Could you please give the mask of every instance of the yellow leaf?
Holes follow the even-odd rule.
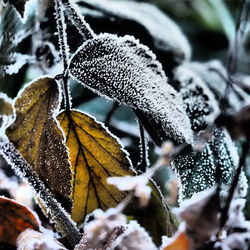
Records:
[[[89,116],[76,110],[62,112],[57,118],[66,135],[67,146],[68,146],[70,153],[70,159],[74,175],[73,180],[73,194],[72,198],[73,202],[72,217],[77,223],[83,222],[85,216],[97,208],[101,208],[105,210],[110,207],[114,207],[126,196],[127,192],[122,192],[112,185],[107,184],[106,179],[112,176],[117,176],[134,175],[134,172],[131,170],[129,161],[126,154],[117,140],[113,135],[105,129],[103,125],[97,122]]]
[[[16,116],[16,120],[7,130],[7,135],[40,178],[62,204],[68,211],[71,207],[71,202],[69,197],[71,194],[72,186],[71,182],[72,176],[68,154],[63,133],[57,121],[54,117],[58,110],[60,102],[60,95],[58,86],[56,82],[53,78],[43,77],[27,85],[17,98],[15,102]]]

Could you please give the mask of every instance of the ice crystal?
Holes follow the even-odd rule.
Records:
[[[184,156],[178,157],[174,160],[173,167],[179,178],[181,183],[180,196],[180,200],[186,199],[191,197],[195,193],[205,190],[211,187],[219,180],[226,185],[230,183],[233,172],[235,168],[238,164],[238,157],[237,150],[226,131],[216,128],[215,127],[212,138],[205,144],[204,149],[200,152],[193,152],[189,154]],[[239,195],[243,196],[246,192],[245,188],[246,188],[244,172],[241,175],[241,180],[238,185],[238,191]],[[220,174],[217,177],[218,169]]]
[[[205,63],[201,63],[197,62],[187,63],[186,66],[190,70],[194,72],[201,77],[204,82],[211,90],[218,101],[222,99],[224,97],[227,84],[227,80],[228,76],[225,68],[220,61],[216,60],[212,60]],[[230,91],[227,99],[229,107],[238,110],[242,105],[240,96],[242,95],[240,88],[235,83],[234,88],[237,91]],[[240,93],[235,93],[238,92]]]
[[[122,26],[122,22],[126,23],[131,23],[132,26],[126,25],[126,30],[132,30],[134,26],[140,26],[141,32],[145,32],[148,36],[153,38],[154,48],[162,53],[171,53],[174,57],[173,59],[179,63],[184,60],[190,59],[191,55],[191,50],[190,45],[178,26],[172,20],[153,5],[146,3],[141,3],[130,1],[85,0],[79,1],[79,3],[83,16],[91,16],[97,18],[107,18],[106,24],[112,18],[112,25],[114,25],[114,19]],[[137,36],[136,32],[132,34]],[[118,30],[121,31],[122,27]]]
[[[190,70],[184,66],[179,66],[175,72],[175,79],[179,81],[180,85],[180,93],[183,99],[186,110],[191,122],[192,128],[194,131],[198,132],[205,129],[209,123],[212,123],[219,111],[218,103],[217,103],[213,94],[200,77],[195,73]]]
[[[179,142],[186,142],[191,143],[193,138],[192,132],[189,120],[183,108],[183,104],[178,96],[176,91],[168,84],[166,77],[160,63],[156,59],[155,55],[145,46],[141,44],[131,36],[119,37],[109,34],[101,34],[93,39],[86,41],[77,51],[73,56],[70,63],[69,69],[72,76],[88,87],[102,95],[115,99],[120,102],[128,105],[135,109],[138,109],[144,112],[148,118],[161,125],[167,137],[169,137]]]

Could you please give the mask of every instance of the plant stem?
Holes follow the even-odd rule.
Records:
[[[89,24],[87,23],[86,22],[75,4],[74,4],[69,0],[62,0],[63,6],[64,4],[65,9],[73,24],[77,29],[80,34],[88,40],[88,39],[92,39],[95,35],[94,31],[90,28]]]
[[[141,155],[141,159],[139,163],[138,162],[137,170],[139,170],[143,172],[144,173],[146,171],[148,163],[147,159],[148,155],[147,154],[147,144],[145,136],[145,132],[143,127],[141,123],[139,122],[141,121],[138,121],[139,125],[140,137],[140,141]]]
[[[63,13],[62,4],[60,0],[55,0],[55,12],[56,22],[57,26],[58,38],[60,53],[61,58],[63,62],[63,74],[57,76],[57,79],[62,79],[63,83],[64,97],[65,105],[65,109],[68,110],[71,108],[70,96],[68,86],[68,73],[69,49],[67,43],[66,26],[64,17]]]
[[[17,150],[13,144],[9,140],[6,136],[0,135],[0,153],[11,167],[12,167],[16,174],[22,178],[25,178],[41,199],[46,206],[48,214],[50,215],[50,219],[59,226],[60,229],[67,239],[70,245],[73,247],[80,241],[81,235],[75,224],[70,217],[70,216],[64,209],[56,200],[51,193],[37,175],[32,169],[32,168]]]

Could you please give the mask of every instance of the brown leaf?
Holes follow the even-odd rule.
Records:
[[[12,200],[1,196],[0,199],[0,242],[5,242],[14,245],[16,244],[16,240],[20,233],[29,228],[36,230],[39,230],[39,225],[40,223],[37,218],[32,211],[28,208]]]
[[[60,102],[60,94],[57,83],[53,78],[47,77],[43,77],[27,85],[17,98],[15,102],[16,116],[15,122],[7,129],[6,133],[10,140],[15,146],[37,174],[40,178],[62,204],[66,209],[70,210],[71,206],[70,198],[72,185],[71,182],[72,176],[68,154],[63,133],[54,117],[57,113]]]

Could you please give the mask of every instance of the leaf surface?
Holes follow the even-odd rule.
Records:
[[[110,207],[114,207],[126,196],[127,192],[122,192],[112,185],[107,184],[106,179],[112,176],[117,176],[134,175],[134,172],[131,170],[129,161],[127,155],[115,137],[101,124],[91,117],[79,111],[72,110],[62,112],[57,118],[66,136],[66,140],[70,153],[70,159],[74,176],[73,179],[73,192],[72,196],[73,202],[72,217],[76,222],[81,223],[87,215],[97,208],[101,208],[105,210]]]
[[[40,222],[37,219],[35,215],[33,213],[29,208],[18,203],[13,200],[0,196],[0,215],[1,213],[0,220],[0,242],[5,242],[14,245],[16,245],[16,240],[20,233],[24,231],[24,230],[28,228],[36,230],[40,230],[39,229]]]
[[[193,139],[193,135],[189,119],[184,110],[182,100],[178,97],[177,93],[169,84],[161,65],[156,59],[155,55],[145,46],[141,44],[131,36],[119,37],[109,34],[102,34],[91,39],[85,42],[72,57],[69,68],[71,75],[88,87],[100,94],[116,100],[146,114],[148,120],[152,123],[158,124],[165,133],[161,136],[163,141],[170,138],[180,143],[183,142],[191,143]]]
[[[64,136],[62,130],[60,129],[54,116],[57,112],[60,101],[60,94],[57,83],[53,78],[43,77],[26,86],[22,92],[20,93],[15,102],[16,116],[16,120],[7,130],[7,135],[40,178],[62,204],[65,208],[70,209],[71,182],[72,177],[66,144],[64,142]]]

